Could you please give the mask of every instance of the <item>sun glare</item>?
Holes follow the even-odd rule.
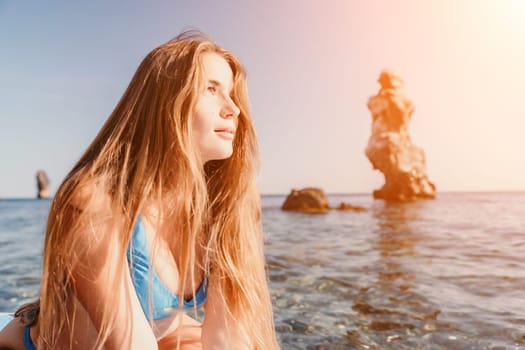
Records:
[[[502,8],[502,19],[509,27],[511,31],[517,34],[525,34],[525,0],[508,0],[506,1],[495,1],[496,5],[497,6]]]

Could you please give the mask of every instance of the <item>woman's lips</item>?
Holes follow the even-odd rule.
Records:
[[[216,134],[220,137],[227,140],[233,140],[235,134],[235,130],[233,129],[218,129],[214,131],[216,132]]]

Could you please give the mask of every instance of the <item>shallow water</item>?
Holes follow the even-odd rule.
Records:
[[[525,349],[525,193],[463,193],[459,194],[440,194],[436,200],[402,204],[387,204],[362,195],[330,196],[329,200],[334,207],[342,201],[367,207],[367,212],[355,213],[334,211],[324,215],[311,215],[283,212],[279,208],[284,196],[267,196],[263,198],[263,222],[277,329],[283,349]],[[49,201],[27,200],[1,200],[0,205],[0,311],[12,311],[19,305],[36,297],[40,281],[42,245]]]
[[[32,300],[38,295],[41,275],[41,262],[45,228],[50,202],[49,200],[22,200],[0,200],[0,311],[11,311],[24,302]]]
[[[276,313],[276,323],[284,349],[525,349],[525,193],[504,194],[482,193],[478,194],[442,194],[435,200],[404,204],[389,204],[362,196],[329,197],[334,207],[341,201],[367,206],[369,210],[363,213],[331,212],[327,215],[315,216],[282,212],[278,208],[266,209],[263,216],[268,243],[267,249]],[[271,198],[275,205],[282,198]]]

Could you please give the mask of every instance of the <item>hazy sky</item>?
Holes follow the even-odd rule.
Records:
[[[416,106],[410,129],[413,141],[426,152],[429,177],[441,191],[525,190],[525,0],[477,0],[205,1],[83,1],[0,1],[0,197],[33,197],[36,193],[35,172],[44,168],[51,179],[53,192],[96,134],[124,91],[138,65],[147,52],[191,26],[202,30],[223,46],[237,54],[247,69],[253,116],[261,147],[262,167],[259,182],[262,193],[287,193],[293,187],[318,186],[329,192],[370,192],[382,185],[382,174],[373,170],[364,152],[370,133],[371,117],[366,105],[368,98],[378,92],[377,79],[381,70],[387,68],[396,70],[404,80],[407,94]]]

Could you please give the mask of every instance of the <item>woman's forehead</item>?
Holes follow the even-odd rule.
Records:
[[[212,81],[218,85],[222,86],[228,90],[231,90],[233,86],[233,72],[229,64],[224,57],[216,53],[212,52],[205,52],[202,57],[202,75],[204,82]]]

